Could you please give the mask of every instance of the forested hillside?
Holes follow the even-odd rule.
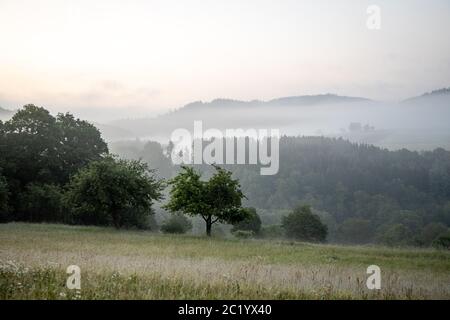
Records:
[[[450,152],[443,149],[420,153],[406,150],[391,151],[368,145],[354,144],[342,139],[335,139],[319,137],[282,137],[280,141],[280,170],[276,176],[261,176],[257,165],[240,165],[226,166],[240,181],[247,199],[246,204],[257,208],[265,224],[278,224],[286,211],[300,204],[309,204],[329,226],[329,240],[343,242],[362,243],[378,241],[388,244],[407,244],[412,245],[429,244],[436,233],[444,233],[450,224]],[[111,144],[111,151],[130,158],[141,158],[149,162],[151,167],[162,169],[166,178],[178,171],[176,167],[170,168],[169,159],[163,152],[163,148],[154,142],[137,142]],[[212,169],[205,165],[196,167],[207,174]]]

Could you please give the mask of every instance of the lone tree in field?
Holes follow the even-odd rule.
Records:
[[[181,172],[168,183],[172,186],[170,193],[170,198],[169,203],[163,207],[172,212],[182,212],[191,216],[201,216],[206,224],[206,235],[211,236],[212,225],[217,222],[228,223],[233,224],[243,220],[247,217],[247,212],[242,208],[241,201],[245,197],[242,192],[238,180],[231,179],[231,172],[225,170],[215,165],[216,172],[209,181],[201,181],[201,175],[192,168],[183,166]]]
[[[310,207],[305,205],[295,208],[292,213],[287,216],[283,217],[282,224],[288,238],[292,238],[303,241],[320,242],[325,241],[327,234],[327,226],[322,223],[320,219],[317,215],[313,214]]]
[[[150,216],[153,212],[152,205],[154,201],[162,199],[163,182],[155,178],[154,173],[146,164],[139,161],[118,160],[110,156],[102,160],[92,162],[87,166],[81,169],[71,180],[65,194],[66,205],[71,211],[75,223],[99,225],[112,225],[117,228],[128,227],[147,228]]]

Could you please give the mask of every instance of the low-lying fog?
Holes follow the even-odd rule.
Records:
[[[203,129],[216,128],[221,130],[238,128],[279,129],[282,135],[319,135],[345,138],[356,142],[369,143],[393,149],[406,148],[417,150],[427,150],[439,147],[450,148],[450,112],[449,95],[445,96],[390,103],[365,100],[304,104],[300,105],[271,102],[243,102],[228,100],[216,100],[210,103],[194,103],[178,110],[155,118],[144,118],[112,121],[102,128],[106,138],[113,141],[139,138],[153,140],[166,143],[173,131],[178,128],[184,128],[193,132],[194,121],[199,120],[203,121]]]

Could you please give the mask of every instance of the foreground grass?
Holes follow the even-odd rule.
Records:
[[[367,299],[407,299],[450,298],[450,253],[429,249],[393,249],[378,247],[319,245],[282,241],[208,239],[192,236],[173,236],[134,231],[118,231],[107,228],[12,223],[0,225],[0,299],[7,299],[240,299],[342,299],[346,298]],[[65,270],[68,265],[79,265],[82,271],[81,293],[66,289],[65,284],[67,277]],[[380,266],[382,273],[382,289],[373,291],[366,289],[366,267],[372,264]]]

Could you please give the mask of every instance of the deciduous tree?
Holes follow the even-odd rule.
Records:
[[[192,168],[184,166],[179,174],[168,183],[171,185],[170,196],[170,201],[163,207],[173,212],[179,211],[191,216],[201,216],[205,222],[206,226],[206,235],[211,236],[212,225],[217,222],[228,223],[232,224],[241,221],[247,217],[247,213],[242,207],[242,199],[245,197],[241,190],[238,180],[233,179],[230,172],[214,165],[216,171],[209,181],[201,181],[201,175]]]

